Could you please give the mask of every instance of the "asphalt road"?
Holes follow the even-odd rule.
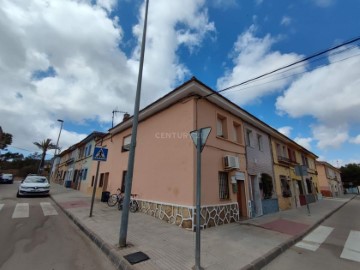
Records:
[[[107,258],[61,211],[50,198],[46,197],[26,198],[16,198],[16,193],[19,182],[14,182],[14,184],[0,184],[0,270],[7,270],[28,269],[47,270],[70,270],[84,269],[89,270],[116,269]]]
[[[348,270],[356,270],[360,269],[360,196],[357,196],[347,204],[325,221],[311,233],[302,240],[278,257],[263,269],[270,270],[301,270],[305,269],[330,270],[337,270],[341,269]]]

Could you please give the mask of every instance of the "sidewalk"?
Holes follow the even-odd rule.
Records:
[[[95,200],[92,219],[89,217],[91,197],[75,190],[65,188],[52,182],[51,197],[55,202],[103,251],[115,265],[118,269],[151,270],[175,270],[192,269],[195,263],[195,233],[166,223],[155,218],[142,213],[130,213],[127,240],[129,247],[122,249],[118,248],[121,213],[116,207],[108,207],[106,203]],[[201,232],[201,266],[207,270],[259,269],[292,245],[325,219],[351,199],[355,195],[348,195],[339,199],[325,199],[310,205],[312,215],[308,216],[306,207],[280,212],[250,220],[220,226],[207,229]],[[151,258],[140,263],[132,265],[122,257],[139,251],[143,252]]]

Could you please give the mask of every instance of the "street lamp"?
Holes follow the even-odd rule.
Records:
[[[55,172],[54,165],[55,164],[55,160],[59,146],[58,146],[61,133],[63,126],[64,121],[60,119],[56,120],[61,123],[59,134],[57,140],[56,146],[53,159],[52,160],[51,168],[49,172],[49,180],[52,177],[52,173]]]
[[[145,48],[146,35],[149,0],[146,0],[145,13],[143,33],[142,40],[140,58],[138,78],[134,109],[131,140],[129,155],[128,164],[128,168],[125,181],[125,191],[123,205],[123,209],[121,219],[121,223],[119,241],[119,245],[121,248],[126,247],[127,232],[128,228],[129,214],[129,208],[131,191],[132,187],[133,175],[135,156],[136,140],[137,134],[140,103],[141,90],[142,80],[143,67]]]
[[[61,133],[63,126],[64,121],[60,119],[56,120],[61,123],[61,125],[57,141],[56,146],[54,157],[56,156],[58,148],[59,141]]]

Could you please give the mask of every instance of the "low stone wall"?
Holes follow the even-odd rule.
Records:
[[[138,200],[140,211],[144,213],[174,225],[187,229],[194,230],[196,217],[196,211],[195,207],[191,207],[167,204],[157,202],[153,202]],[[203,206],[201,209],[201,224],[204,229],[210,227],[217,226],[230,223],[235,222],[239,220],[239,209],[237,203],[231,203],[231,204],[208,206]]]

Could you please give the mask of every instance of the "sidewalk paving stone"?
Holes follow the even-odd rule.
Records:
[[[91,196],[53,183],[52,186],[51,197],[54,201],[81,229],[105,253],[118,269],[151,270],[166,270],[170,269],[189,270],[195,265],[195,233],[164,222],[155,218],[142,213],[130,213],[127,240],[128,247],[121,250],[118,246],[118,242],[121,219],[121,212],[115,207],[110,207],[96,199],[94,204],[93,217],[89,217]],[[350,200],[354,196],[347,196],[340,199],[324,199],[310,205],[311,215],[307,214],[306,207],[294,209],[235,223],[209,228],[201,232],[201,266],[205,269],[210,270],[259,269],[299,240],[322,221]],[[132,265],[123,256],[140,251],[151,257],[146,261]]]

